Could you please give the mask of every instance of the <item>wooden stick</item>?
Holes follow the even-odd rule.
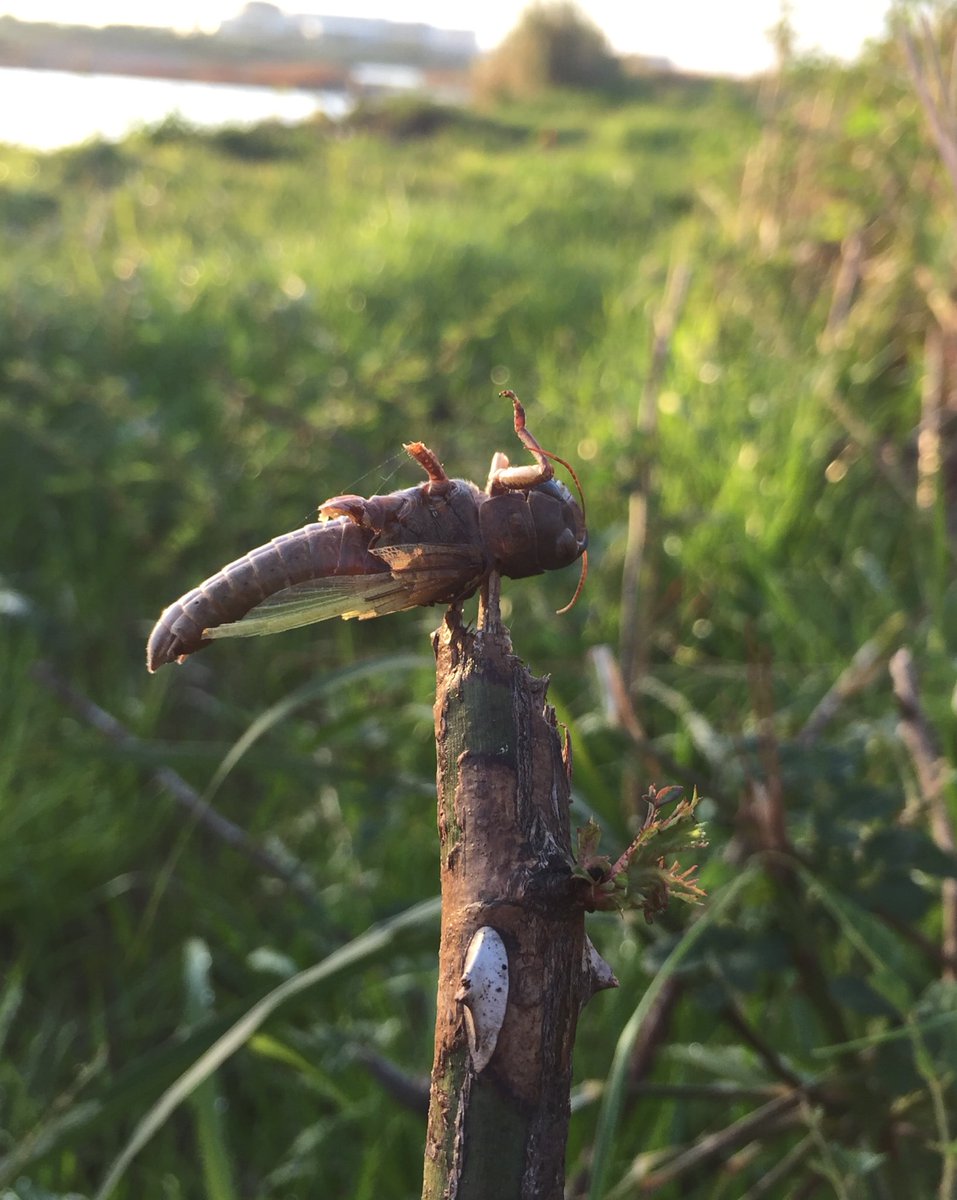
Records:
[[[546,681],[533,678],[511,651],[507,630],[491,618],[479,632],[463,628],[458,611],[450,610],[433,640],[437,661],[435,723],[438,766],[438,816],[441,858],[442,919],[435,1047],[423,1188],[424,1200],[453,1196],[458,1200],[562,1200],[573,1046],[579,1010],[596,990],[615,984],[610,972],[598,979],[584,931],[584,912],[574,893],[569,822],[569,784],[554,712],[545,702]]]

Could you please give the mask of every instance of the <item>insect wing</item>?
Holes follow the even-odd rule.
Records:
[[[451,599],[466,592],[481,577],[482,559],[473,552],[456,546],[415,545],[386,547],[372,552],[389,564],[389,572],[324,577],[299,583],[274,593],[254,607],[240,620],[203,630],[203,636],[210,639],[259,636],[296,628],[336,617],[366,619]]]
[[[278,591],[254,607],[240,620],[204,630],[203,636],[209,639],[259,636],[296,628],[333,618],[372,617],[402,610],[411,606],[407,588],[395,582],[390,574],[380,573],[373,575],[351,575],[306,581]]]
[[[470,545],[424,543],[377,547],[370,551],[388,564],[395,580],[402,583],[408,590],[411,605],[428,605],[440,602],[447,602],[470,595],[487,570],[481,551]]]

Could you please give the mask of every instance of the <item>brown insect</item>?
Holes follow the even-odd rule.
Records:
[[[423,605],[458,603],[474,594],[493,571],[517,579],[564,567],[582,557],[582,575],[567,612],[579,595],[587,570],[584,498],[581,507],[554,474],[550,459],[565,465],[582,493],[572,467],[543,448],[526,428],[524,408],[511,391],[502,392],[513,401],[515,432],[536,463],[513,468],[504,454],[494,455],[485,491],[470,481],[449,478],[434,453],[419,441],[403,447],[426,472],[428,482],[383,496],[340,495],[319,506],[319,521],[277,537],[226,566],[164,610],[147,643],[147,666],[151,672],[175,660],[179,662],[217,638],[268,634],[335,617],[366,619]]]

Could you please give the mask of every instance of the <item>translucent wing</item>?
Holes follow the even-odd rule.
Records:
[[[465,597],[472,594],[488,569],[481,550],[468,545],[422,543],[373,548],[371,552],[388,564],[394,580],[407,588],[411,605],[427,605]]]
[[[389,572],[324,577],[306,581],[278,591],[255,606],[240,620],[203,630],[203,637],[211,639],[265,635],[299,627],[336,617],[366,619],[466,596],[473,592],[484,572],[484,559],[474,550],[457,546],[433,545],[387,547],[371,551],[389,565]]]
[[[280,590],[256,606],[240,620],[203,630],[203,638],[249,637],[269,634],[300,627],[339,616],[345,619],[377,616],[411,607],[407,588],[397,585],[390,573],[371,575],[353,575],[311,580]]]

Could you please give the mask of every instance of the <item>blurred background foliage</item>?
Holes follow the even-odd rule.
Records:
[[[410,102],[361,109],[343,123],[201,133],[173,120],[115,145],[95,142],[50,155],[0,149],[0,485],[7,514],[0,583],[2,681],[0,1183],[18,1199],[93,1194],[157,1098],[269,989],[354,942],[354,960],[277,1007],[157,1129],[116,1182],[115,1196],[294,1196],[405,1197],[418,1193],[425,1120],[415,1106],[431,1062],[437,917],[420,909],[385,943],[362,941],[368,926],[400,915],[437,892],[429,633],[438,611],[323,626],[210,650],[149,679],[142,666],[144,638],[161,607],[237,554],[309,519],[327,494],[385,492],[417,481],[400,443],[422,438],[455,474],[483,481],[494,449],[519,457],[501,387],[518,391],[539,440],[576,463],[587,493],[592,563],[586,594],[567,618],[553,616],[574,588],[573,572],[508,586],[507,611],[517,651],[541,674],[575,743],[575,822],[595,813],[612,854],[626,845],[649,783],[698,785],[712,845],[700,867],[715,918],[663,984],[628,1049],[620,1116],[612,1128],[598,1116],[616,1043],[654,972],[683,938],[686,911],[655,925],[604,914],[589,929],[623,984],[582,1014],[568,1167],[570,1195],[953,1197],[957,1172],[953,819],[957,384],[952,78],[953,24],[948,7],[846,67],[788,58],[760,86],[663,77],[614,82],[612,92],[548,91],[469,112]],[[104,738],[93,704],[123,723]]]

